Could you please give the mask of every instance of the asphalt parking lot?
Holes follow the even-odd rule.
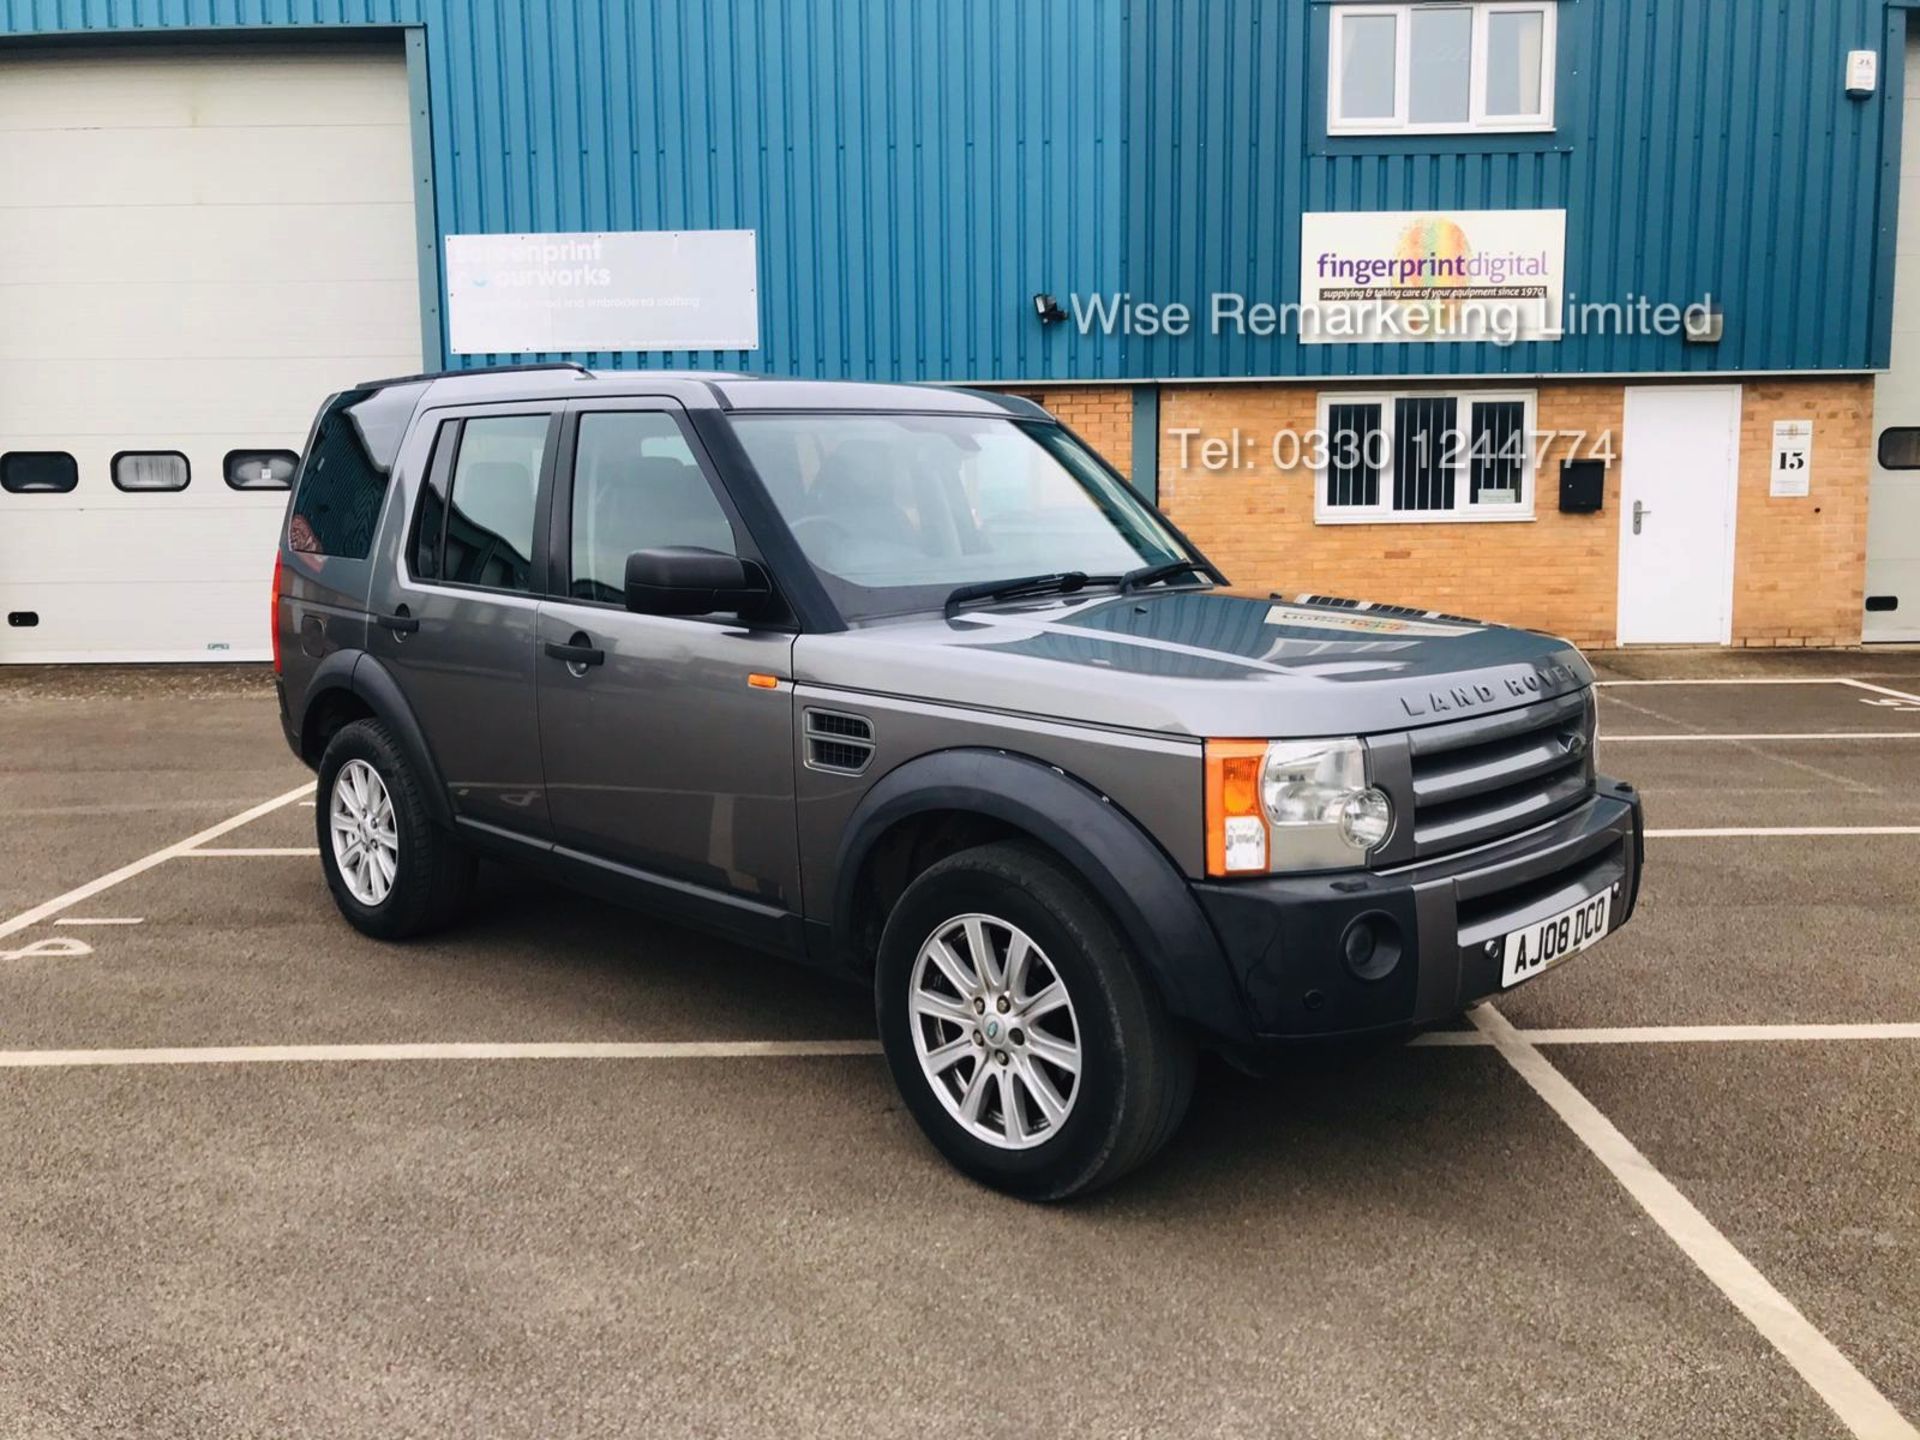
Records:
[[[1642,786],[1652,829],[1647,890],[1633,926],[1503,1000],[1474,1026],[1380,1055],[1317,1058],[1265,1082],[1207,1069],[1184,1132],[1152,1168],[1085,1204],[1044,1210],[997,1198],[946,1169],[897,1104],[875,1048],[867,998],[800,971],[491,869],[470,922],[433,942],[383,948],[339,921],[321,883],[303,771],[284,750],[266,677],[250,671],[0,672],[0,1435],[1236,1435],[1901,1436],[1920,1418],[1920,860],[1920,653],[1633,656],[1603,666],[1602,766]]]

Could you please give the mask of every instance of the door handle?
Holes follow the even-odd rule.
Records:
[[[420,619],[411,616],[406,606],[402,605],[391,615],[378,617],[378,623],[384,628],[396,635],[410,634],[420,630]]]
[[[1636,500],[1633,507],[1632,522],[1633,532],[1636,536],[1641,533],[1643,518],[1653,512],[1645,507],[1641,501]]]
[[[568,643],[549,641],[544,643],[544,652],[549,657],[563,661],[574,673],[582,673],[585,668],[604,664],[605,651],[592,645],[589,637],[583,632],[577,632]]]

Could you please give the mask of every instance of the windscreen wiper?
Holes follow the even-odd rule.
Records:
[[[1186,574],[1211,578],[1208,569],[1202,562],[1192,559],[1184,559],[1143,567],[1129,572],[1122,577],[1119,584],[1120,593],[1125,594]]]
[[[1085,587],[1090,577],[1082,570],[1037,575],[1007,580],[976,582],[958,587],[948,595],[943,609],[949,618],[963,605],[973,601],[1005,599],[1052,594],[1072,594]]]

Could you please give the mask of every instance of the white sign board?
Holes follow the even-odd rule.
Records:
[[[1813,424],[1811,420],[1775,421],[1773,432],[1770,491],[1771,497],[1800,498],[1810,494]]]
[[[446,236],[449,341],[455,354],[504,354],[577,351],[750,350],[759,348],[756,234],[752,230]]]
[[[1300,339],[1305,343],[1514,341],[1559,339],[1564,281],[1566,212],[1562,210],[1305,213],[1302,218]]]

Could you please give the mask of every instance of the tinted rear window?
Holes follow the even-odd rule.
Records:
[[[369,553],[394,462],[425,382],[373,390],[351,390],[335,396],[322,413],[300,472],[289,525],[289,545],[299,551],[362,560]]]

